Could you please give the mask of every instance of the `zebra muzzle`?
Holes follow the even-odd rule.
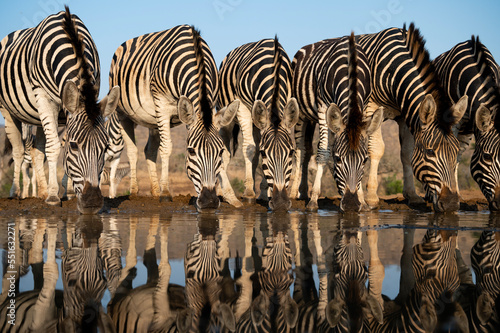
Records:
[[[274,211],[286,211],[291,208],[291,201],[289,198],[286,188],[278,189],[278,188],[274,183],[273,186],[272,197],[269,203],[269,208]]]
[[[86,181],[83,189],[81,194],[78,198],[77,207],[81,214],[94,214],[98,212],[102,208],[104,200],[99,187],[95,187],[91,185],[88,181]]]
[[[220,206],[220,201],[216,193],[215,189],[208,189],[207,187],[203,187],[200,193],[196,202],[198,211],[201,211],[209,209],[216,209]]]
[[[500,209],[500,186],[499,186],[495,188],[495,192],[494,196],[490,202],[489,203],[489,209],[492,211],[499,211]]]
[[[437,212],[450,212],[457,211],[460,206],[459,196],[457,192],[452,192],[448,186],[444,185],[439,196],[437,200],[434,204],[434,210]]]
[[[340,210],[343,212],[347,212],[352,211],[356,212],[360,211],[361,207],[362,207],[358,195],[356,191],[351,191],[349,187],[347,187],[342,198],[340,205]]]

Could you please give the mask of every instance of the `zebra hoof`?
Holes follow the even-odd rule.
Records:
[[[256,202],[256,198],[254,197],[242,197],[242,199],[245,203],[250,204],[255,204]]]
[[[159,201],[162,202],[172,202],[172,196],[170,195],[162,195],[159,197]]]
[[[318,211],[318,203],[315,201],[311,201],[307,204],[306,209],[306,211],[310,212],[314,212]]]
[[[50,196],[44,201],[48,204],[53,206],[58,205],[59,205],[61,201],[60,200],[57,196]]]

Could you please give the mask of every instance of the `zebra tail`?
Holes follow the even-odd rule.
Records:
[[[354,32],[352,32],[349,38],[348,55],[348,65],[349,103],[349,112],[347,124],[349,145],[352,150],[358,149],[360,138],[360,133],[363,123],[363,115],[359,105],[358,96],[358,90],[357,85],[358,81],[357,72],[357,53]]]
[[[232,156],[234,156],[237,150],[238,146],[238,135],[239,137],[240,128],[239,124],[235,124],[232,131],[233,142],[232,147]]]

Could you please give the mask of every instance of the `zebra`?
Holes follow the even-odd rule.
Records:
[[[309,220],[307,225],[302,224],[300,239],[298,234],[300,230],[295,230],[295,243],[297,247],[296,260],[296,277],[294,287],[294,298],[299,306],[299,316],[295,332],[356,332],[369,331],[369,325],[372,317],[380,322],[383,318],[381,303],[373,296],[372,291],[377,283],[381,287],[384,274],[383,267],[378,257],[377,238],[376,230],[366,230],[370,247],[370,267],[368,273],[362,262],[358,265],[353,264],[360,258],[355,258],[359,250],[346,252],[348,260],[340,265],[346,267],[350,264],[353,269],[360,269],[358,276],[361,280],[351,280],[344,274],[350,270],[344,268],[340,272],[334,267],[339,267],[338,262],[340,253],[338,250],[345,246],[344,240],[352,236],[349,245],[361,249],[359,234],[355,230],[361,226],[360,217],[339,219],[339,229],[327,230],[320,228],[318,217]],[[312,271],[313,256],[316,260],[319,280],[318,290],[314,286]],[[351,294],[342,300],[338,291],[344,289],[338,286],[342,284],[346,286],[354,282],[361,282],[362,284],[346,289],[344,294]],[[333,245],[322,246],[322,241],[329,232],[336,235]],[[308,232],[312,233],[313,247],[312,252],[308,246]],[[364,286],[369,275],[369,285],[370,291]],[[354,234],[343,228],[354,229]],[[374,225],[377,221],[369,221],[370,225]],[[334,298],[329,300],[329,296]]]
[[[500,106],[500,85],[494,80],[500,76],[500,70],[488,49],[480,42],[478,37],[473,36],[470,40],[457,44],[453,48],[437,57],[433,62],[448,97],[453,101],[457,101],[463,96],[468,96],[468,102],[467,110],[462,120],[458,125],[458,137],[463,152],[469,144],[473,134],[476,142],[470,165],[471,174],[489,203],[490,210],[500,210],[500,158],[498,154],[500,142],[500,118],[496,112]]]
[[[419,31],[412,22],[408,29],[390,28],[377,33],[357,36],[357,42],[364,50],[369,63],[372,76],[372,93],[368,107],[368,115],[380,106],[384,106],[384,119],[394,119],[398,122],[404,178],[403,196],[412,204],[424,202],[416,193],[412,172],[423,185],[425,192],[425,199],[432,202],[435,211],[456,211],[459,207],[459,198],[457,180],[457,156],[459,149],[459,142],[452,132],[452,126],[458,123],[466,110],[468,98],[463,96],[456,104],[452,105],[442,89],[434,67],[425,48],[425,42]],[[377,194],[378,183],[377,172],[380,159],[385,149],[380,128],[369,137],[368,149],[370,158],[370,168],[365,201],[372,208],[377,207],[379,202]]]
[[[457,231],[438,227],[444,224],[449,227],[448,222],[453,222],[453,217],[441,216],[427,230],[421,242],[414,246],[410,259],[413,272],[412,279],[406,282],[414,283],[405,297],[400,300],[400,305],[395,307],[386,305],[383,323],[371,321],[370,326],[371,332],[430,332],[454,329],[461,332],[467,332],[467,319],[463,309],[453,298],[459,286],[459,278],[456,257],[456,251]],[[412,240],[405,237],[405,241]]]
[[[305,46],[298,51],[293,60],[293,92],[300,106],[301,118],[295,134],[298,146],[295,176],[291,193],[293,197],[307,197],[307,184],[308,165],[311,154],[312,136],[317,122],[319,126],[320,139],[316,158],[318,167],[310,200],[307,206],[308,210],[317,210],[323,169],[330,157],[329,141],[329,128],[333,135],[332,153],[334,166],[331,171],[337,183],[338,190],[342,197],[340,207],[341,211],[366,209],[361,182],[368,153],[368,137],[380,127],[383,115],[382,107],[375,111],[370,118],[363,115],[371,93],[371,75],[368,61],[362,48],[356,44],[354,33],[347,37],[324,41]],[[298,194],[300,181],[302,180],[300,187],[302,193]]]
[[[186,167],[188,177],[193,183],[198,196],[196,203],[198,211],[216,209],[220,203],[215,190],[217,178],[223,167],[222,163],[223,143],[218,131],[220,127],[228,124],[235,115],[239,101],[234,102],[226,108],[214,114],[216,93],[218,89],[218,76],[214,59],[208,46],[194,27],[186,25],[181,25],[164,31],[147,34],[126,41],[118,48],[113,57],[109,76],[110,86],[117,85],[122,86],[118,109],[131,170],[130,193],[134,196],[138,191],[136,176],[137,150],[133,133],[135,124],[150,127],[150,139],[145,149],[152,187],[152,196],[159,196],[161,200],[171,200],[168,175],[169,156],[172,150],[170,131],[171,127],[184,123],[188,128]],[[158,146],[162,162],[162,171],[159,188],[156,173],[156,159]],[[158,132],[159,140],[151,140],[153,130]]]
[[[290,60],[276,37],[273,39],[266,39],[242,45],[229,52],[222,62],[219,69],[220,85],[220,92],[217,100],[219,107],[224,107],[236,100],[240,100],[237,118],[229,125],[220,129],[227,149],[224,153],[225,167],[229,164],[230,155],[229,151],[231,140],[233,140],[233,155],[236,151],[238,134],[241,128],[243,139],[243,153],[245,164],[245,190],[242,198],[250,201],[255,200],[255,193],[254,182],[259,156],[256,145],[258,141],[264,176],[261,185],[260,199],[268,201],[268,187],[272,189],[272,197],[269,203],[269,207],[274,210],[289,210],[291,203],[287,192],[292,170],[292,159],[294,152],[294,141],[291,133],[298,119],[299,113],[296,99],[291,96],[291,69]],[[236,198],[226,175],[222,172],[221,181],[222,189],[231,199],[230,203],[236,206],[241,206],[241,202]]]
[[[235,318],[234,314],[231,308],[222,298],[222,284],[223,280],[222,271],[222,250],[219,243],[216,239],[216,234],[220,223],[218,219],[214,216],[198,215],[198,226],[199,232],[194,236],[194,240],[188,244],[184,261],[186,284],[185,291],[187,304],[192,313],[193,317],[191,331],[196,332],[210,332],[214,331],[221,332],[234,332],[236,327]],[[221,240],[225,239],[226,244],[228,236],[223,235],[231,230],[221,229],[223,234]]]
[[[470,251],[471,264],[476,276],[476,285],[471,282],[464,292],[465,300],[461,299],[461,303],[467,315],[470,332],[498,332],[500,325],[500,320],[498,312],[498,299],[500,292],[500,272],[498,268],[500,261],[500,235],[498,231],[488,230],[484,230]],[[491,215],[490,218],[489,226],[497,229],[498,225],[497,217]]]
[[[297,323],[298,313],[298,307],[295,301],[290,297],[290,288],[294,279],[291,273],[292,265],[292,255],[287,234],[288,230],[288,217],[277,215],[273,215],[268,224],[271,236],[267,237],[265,241],[265,246],[262,252],[262,267],[255,273],[258,286],[260,290],[248,290],[246,292],[257,296],[253,297],[247,297],[250,295],[244,295],[246,302],[241,302],[237,305],[242,309],[236,309],[236,313],[241,313],[237,322],[236,331],[241,332],[291,332]]]
[[[8,318],[10,299],[6,298],[5,302],[0,302],[0,313],[3,319],[0,328],[1,332],[57,332],[58,315],[61,310],[56,301],[61,295],[60,291],[56,290],[56,285],[59,275],[58,267],[56,261],[56,242],[58,233],[57,222],[52,219],[47,220],[42,219],[28,221],[36,226],[35,234],[32,240],[29,260],[32,264],[34,283],[34,289],[29,291],[17,292],[15,298],[15,325],[8,324]],[[46,261],[43,263],[43,247],[44,235],[46,235],[47,246],[46,257]],[[41,265],[43,272],[35,272],[35,265]],[[21,245],[20,238],[16,243]]]
[[[93,214],[100,210],[103,204],[103,200],[99,187],[99,176],[104,164],[104,154],[107,142],[103,118],[114,112],[118,100],[119,88],[114,86],[105,98],[98,104],[96,100],[100,82],[99,60],[96,48],[90,34],[82,22],[76,15],[72,15],[66,5],[65,11],[49,16],[34,28],[15,31],[4,38],[0,43],[0,76],[11,78],[0,82],[0,110],[5,119],[6,132],[13,146],[14,168],[14,179],[10,194],[11,198],[19,196],[19,171],[24,151],[21,138],[21,122],[43,127],[46,144],[45,152],[49,167],[49,184],[45,202],[52,205],[59,204],[57,173],[57,159],[60,152],[60,143],[57,133],[58,124],[65,124],[69,143],[64,149],[63,160],[64,169],[73,181],[78,200],[77,207],[81,214]],[[43,155],[40,151],[36,156],[35,164],[43,167]]]
[[[116,332],[188,332],[192,321],[192,315],[190,310],[186,308],[184,287],[178,285],[170,284],[171,269],[168,252],[168,233],[172,217],[171,215],[164,217],[161,222],[158,214],[150,217],[149,228],[144,255],[144,264],[147,269],[147,283],[132,289],[132,281],[135,275],[137,261],[136,244],[136,234],[138,222],[138,217],[130,217],[129,248],[126,258],[126,265],[122,270],[119,287],[109,303],[108,308]],[[158,227],[160,227],[160,245],[161,257],[159,265],[157,264],[155,244]]]
[[[108,119],[105,124],[106,130],[109,135],[109,143],[107,151],[106,149],[105,161],[110,163],[109,172],[109,191],[108,198],[115,198],[118,185],[121,179],[128,174],[130,170],[129,169],[126,173],[124,168],[119,168],[120,157],[125,145],[122,133],[122,128],[118,114],[118,112],[114,112]],[[112,170],[115,174],[110,174]],[[102,178],[101,182],[105,182]]]

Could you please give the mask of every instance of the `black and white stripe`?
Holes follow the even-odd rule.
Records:
[[[268,187],[272,189],[272,197],[269,205],[273,210],[289,209],[291,203],[287,192],[292,170],[292,159],[294,151],[294,143],[291,132],[298,118],[298,110],[296,100],[291,97],[291,68],[290,61],[284,50],[276,38],[261,40],[257,42],[245,44],[231,51],[222,62],[219,70],[220,82],[220,92],[218,100],[219,107],[223,107],[238,99],[240,103],[237,115],[237,120],[221,131],[227,147],[229,148],[231,139],[235,141],[233,147],[237,146],[236,141],[240,128],[243,136],[243,143],[242,147],[245,161],[245,188],[244,197],[251,200],[255,199],[255,173],[259,159],[257,148],[262,156],[262,168],[266,179],[262,179],[260,198],[268,201]],[[234,195],[226,176],[222,175],[223,190],[234,204],[241,205]],[[229,163],[229,152],[224,159]]]
[[[188,128],[186,167],[188,176],[193,183],[198,194],[197,206],[200,210],[218,208],[219,201],[215,193],[215,188],[222,165],[223,142],[218,133],[220,125],[231,121],[236,111],[237,103],[215,114],[215,101],[218,88],[218,76],[214,60],[210,50],[197,31],[192,26],[182,25],[168,30],[143,35],[125,42],[116,51],[112,61],[110,72],[110,85],[121,85],[121,96],[118,109],[131,168],[131,194],[138,193],[136,174],[137,151],[134,135],[134,125],[138,124],[159,132],[159,140],[150,140],[146,148],[146,155],[152,186],[152,194],[166,200],[171,199],[168,176],[168,163],[172,148],[170,128],[184,122]],[[159,186],[156,174],[156,159],[158,147],[162,162],[161,180]]]
[[[320,138],[316,158],[318,167],[310,200],[307,206],[308,210],[316,210],[318,206],[317,202],[320,192],[323,169],[330,158],[329,129],[332,131],[334,166],[332,170],[339,192],[342,196],[341,209],[358,211],[365,206],[361,183],[368,152],[368,136],[380,127],[382,119],[382,111],[378,110],[363,123],[364,112],[371,93],[371,75],[368,61],[363,50],[356,42],[353,33],[351,36],[322,41],[304,47],[298,51],[293,60],[293,92],[300,106],[301,118],[295,134],[298,148],[297,155],[297,166],[292,193],[293,197],[307,197],[307,167],[312,151],[311,133],[318,122]]]
[[[386,29],[378,33],[359,36],[357,41],[364,50],[369,62],[372,75],[372,95],[370,103],[373,110],[378,106],[383,106],[385,118],[397,119],[400,129],[401,153],[404,175],[404,196],[409,199],[410,203],[422,201],[415,191],[412,172],[419,181],[423,183],[426,193],[426,198],[433,203],[435,211],[456,211],[459,207],[459,201],[456,171],[459,142],[450,130],[461,118],[466,109],[467,97],[460,99],[455,105],[451,105],[448,98],[442,89],[434,68],[425,49],[425,43],[418,30],[411,24],[408,30],[394,28]],[[377,131],[370,137],[369,148],[371,163],[366,200],[371,207],[378,205],[378,197],[376,193],[378,186],[377,174],[378,162],[383,154],[384,148],[381,131]]]
[[[23,154],[23,150],[20,132],[22,122],[43,127],[46,139],[45,153],[49,164],[49,182],[48,193],[40,194],[47,197],[46,203],[57,204],[60,200],[57,195],[59,189],[56,172],[60,145],[57,130],[58,125],[66,123],[69,142],[72,148],[64,151],[64,164],[66,173],[73,179],[78,199],[78,209],[83,213],[94,213],[102,207],[99,189],[99,175],[103,165],[104,152],[107,142],[102,118],[115,110],[118,90],[113,88],[109,96],[98,105],[96,101],[100,80],[99,60],[96,48],[88,31],[78,17],[70,14],[66,6],[66,11],[46,17],[37,27],[13,32],[0,42],[0,93],[1,111],[5,119],[6,131],[13,146],[15,176],[10,196],[19,196],[19,171]],[[43,165],[43,155],[39,155],[41,160],[37,164]]]
[[[433,61],[445,91],[451,100],[456,102],[463,96],[468,96],[468,105],[467,110],[458,126],[459,140],[461,144],[462,151],[466,149],[473,133],[476,142],[470,165],[472,175],[490,204],[490,210],[500,210],[500,117],[496,111],[500,106],[500,87],[496,81],[500,74],[497,64],[488,49],[476,38],[472,37],[472,39],[458,44],[448,51],[440,55]]]

